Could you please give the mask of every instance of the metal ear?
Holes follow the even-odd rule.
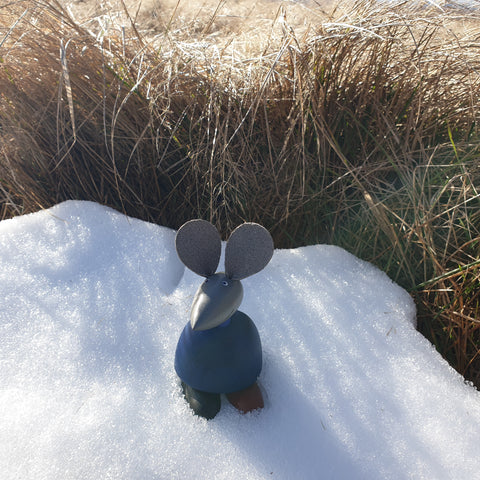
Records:
[[[261,225],[254,223],[244,223],[235,229],[232,233],[227,243],[225,254],[225,267],[226,275],[231,278],[236,280],[240,280],[259,272],[267,265],[272,257],[274,250],[274,246],[272,238],[269,232]]]
[[[186,267],[201,276],[207,277],[213,275],[216,271],[220,259],[221,251],[221,238],[216,228],[208,221],[198,219],[186,222],[178,231],[176,236],[175,243],[177,254]]]

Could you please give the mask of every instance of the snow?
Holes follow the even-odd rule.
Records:
[[[193,416],[185,403],[173,367],[176,342],[188,318],[190,305],[201,278],[184,268],[175,254],[173,230],[132,219],[95,203],[70,201],[40,212],[0,222],[0,469],[2,479],[219,479],[477,479],[480,465],[480,395],[438,355],[430,343],[415,330],[415,307],[409,295],[375,267],[334,246],[320,245],[277,251],[264,271],[243,281],[245,294],[241,309],[255,321],[262,339],[265,363],[259,380],[267,402],[263,410],[242,415],[224,400],[218,417],[210,421]]]

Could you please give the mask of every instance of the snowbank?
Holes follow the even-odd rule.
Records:
[[[225,401],[219,414],[212,422],[193,416],[183,399],[173,367],[174,350],[180,333],[189,316],[190,303],[201,279],[182,266],[174,251],[174,231],[126,217],[110,209],[88,202],[65,202],[49,210],[0,222],[0,469],[3,479],[219,479],[455,479],[476,478],[480,469],[480,395],[438,355],[432,346],[415,329],[415,310],[410,296],[379,270],[334,246],[320,245],[290,250],[277,250],[267,269],[243,282],[245,294],[241,309],[255,321],[263,341],[264,363],[260,381],[267,401],[264,410],[242,416]]]

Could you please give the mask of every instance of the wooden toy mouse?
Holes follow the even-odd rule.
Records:
[[[243,413],[263,407],[263,398],[257,382],[262,366],[262,348],[257,328],[249,317],[238,310],[243,298],[243,289],[241,280],[260,271],[269,263],[274,251],[273,241],[268,231],[257,223],[244,223],[235,229],[228,240],[225,252],[225,272],[215,273],[220,259],[221,251],[221,238],[215,227],[209,222],[202,220],[193,220],[186,223],[178,230],[175,241],[177,254],[186,267],[205,278],[194,297],[189,321],[180,336],[175,353],[175,369],[182,382],[184,395],[194,413],[208,419],[214,418],[221,406],[221,394],[225,394],[230,402]]]

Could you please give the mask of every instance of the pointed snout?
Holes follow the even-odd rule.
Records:
[[[193,301],[190,319],[191,326],[193,330],[206,330],[217,327],[226,321],[236,312],[240,305],[243,298],[243,288],[240,281],[230,279],[223,273],[217,273],[207,278],[198,289],[196,293]]]

